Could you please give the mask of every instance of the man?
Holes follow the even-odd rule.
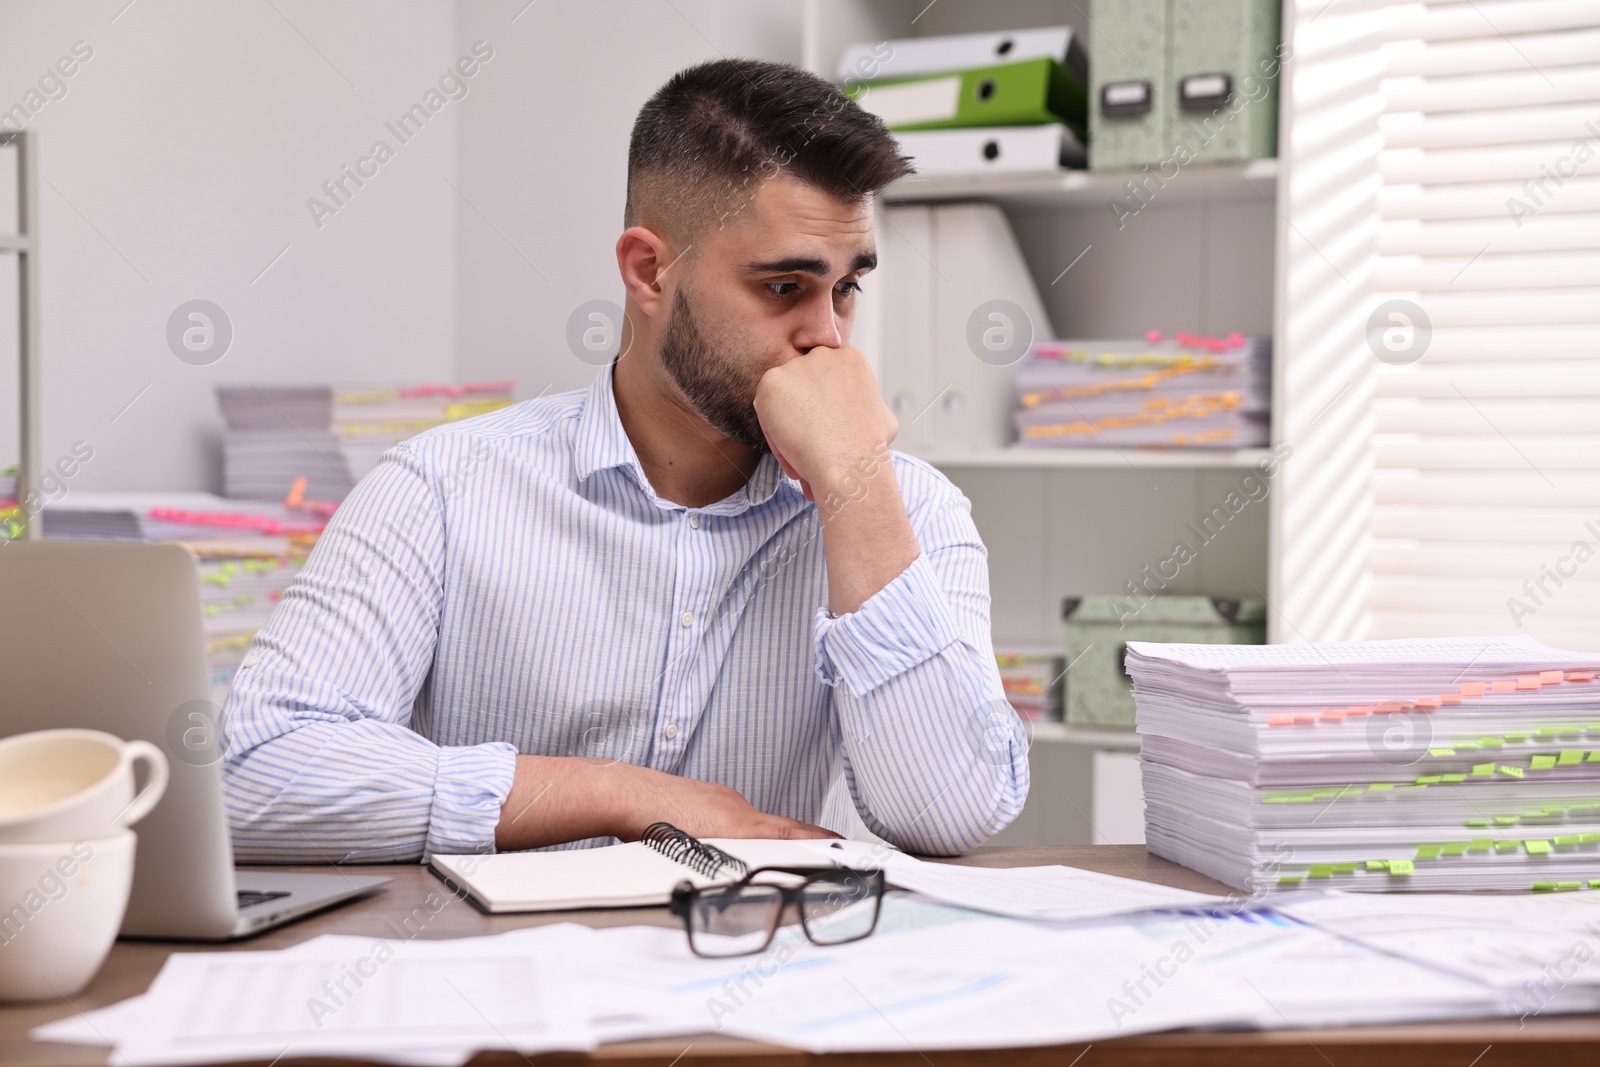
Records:
[[[239,669],[227,709],[226,777],[236,852],[243,861],[361,861],[633,839],[659,819],[702,837],[816,837],[828,787],[840,777],[865,828],[910,851],[955,855],[980,843],[1016,817],[1029,787],[1025,743],[999,683],[989,632],[986,557],[963,496],[934,469],[888,450],[898,428],[861,353],[848,345],[859,281],[875,264],[873,194],[910,169],[883,125],[823,80],[786,65],[737,60],[707,63],[675,75],[639,112],[630,147],[625,229],[616,247],[632,341],[589,389],[527,402],[429,431],[392,449],[343,504]]]

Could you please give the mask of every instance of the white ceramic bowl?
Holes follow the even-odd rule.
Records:
[[[0,843],[63,842],[109,837],[141,820],[161,798],[168,783],[169,769],[164,752],[144,740],[124,741],[106,732],[83,729],[54,729],[21,734],[0,740]],[[135,797],[133,763],[142,759],[148,767],[145,788]]]
[[[130,897],[137,835],[128,829],[109,837],[64,843],[0,843],[0,1001],[49,999],[81,992],[98,971],[117,935]]]

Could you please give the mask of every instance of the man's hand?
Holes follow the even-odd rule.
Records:
[[[770,447],[788,476],[800,479],[808,499],[818,500],[818,493],[841,491],[842,486],[861,477],[862,464],[886,460],[888,447],[898,433],[898,420],[885,404],[866,358],[855,347],[816,348],[764,373],[753,403]]]
[[[884,402],[871,370],[859,350],[846,346],[838,349],[816,348],[766,372],[758,385],[754,406],[770,447],[787,474],[800,480],[805,496],[817,504],[827,563],[829,608],[835,616],[853,612],[913,563],[920,553],[899,488],[888,447],[898,432],[898,421]]]
[[[768,838],[785,839],[838,837],[821,827],[757,810],[736,791],[725,786],[679,777],[623,762],[599,761],[584,758],[518,755],[513,787],[502,808],[496,831],[496,848],[504,852],[602,836],[638,840],[650,823],[665,821],[697,837]]]

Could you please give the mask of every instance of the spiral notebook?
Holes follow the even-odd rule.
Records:
[[[670,825],[659,822],[648,829],[641,841],[591,849],[515,852],[490,855],[433,855],[430,862],[433,872],[486,913],[504,913],[591,908],[659,906],[669,902],[672,889],[683,880],[699,886],[737,879],[752,869],[767,866],[822,867],[837,865],[860,845],[850,842],[749,839],[698,839]]]

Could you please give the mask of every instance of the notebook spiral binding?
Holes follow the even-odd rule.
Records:
[[[645,829],[641,838],[646,845],[675,861],[706,877],[715,877],[725,868],[731,868],[741,877],[749,873],[750,868],[745,862],[665,822],[656,822]]]

